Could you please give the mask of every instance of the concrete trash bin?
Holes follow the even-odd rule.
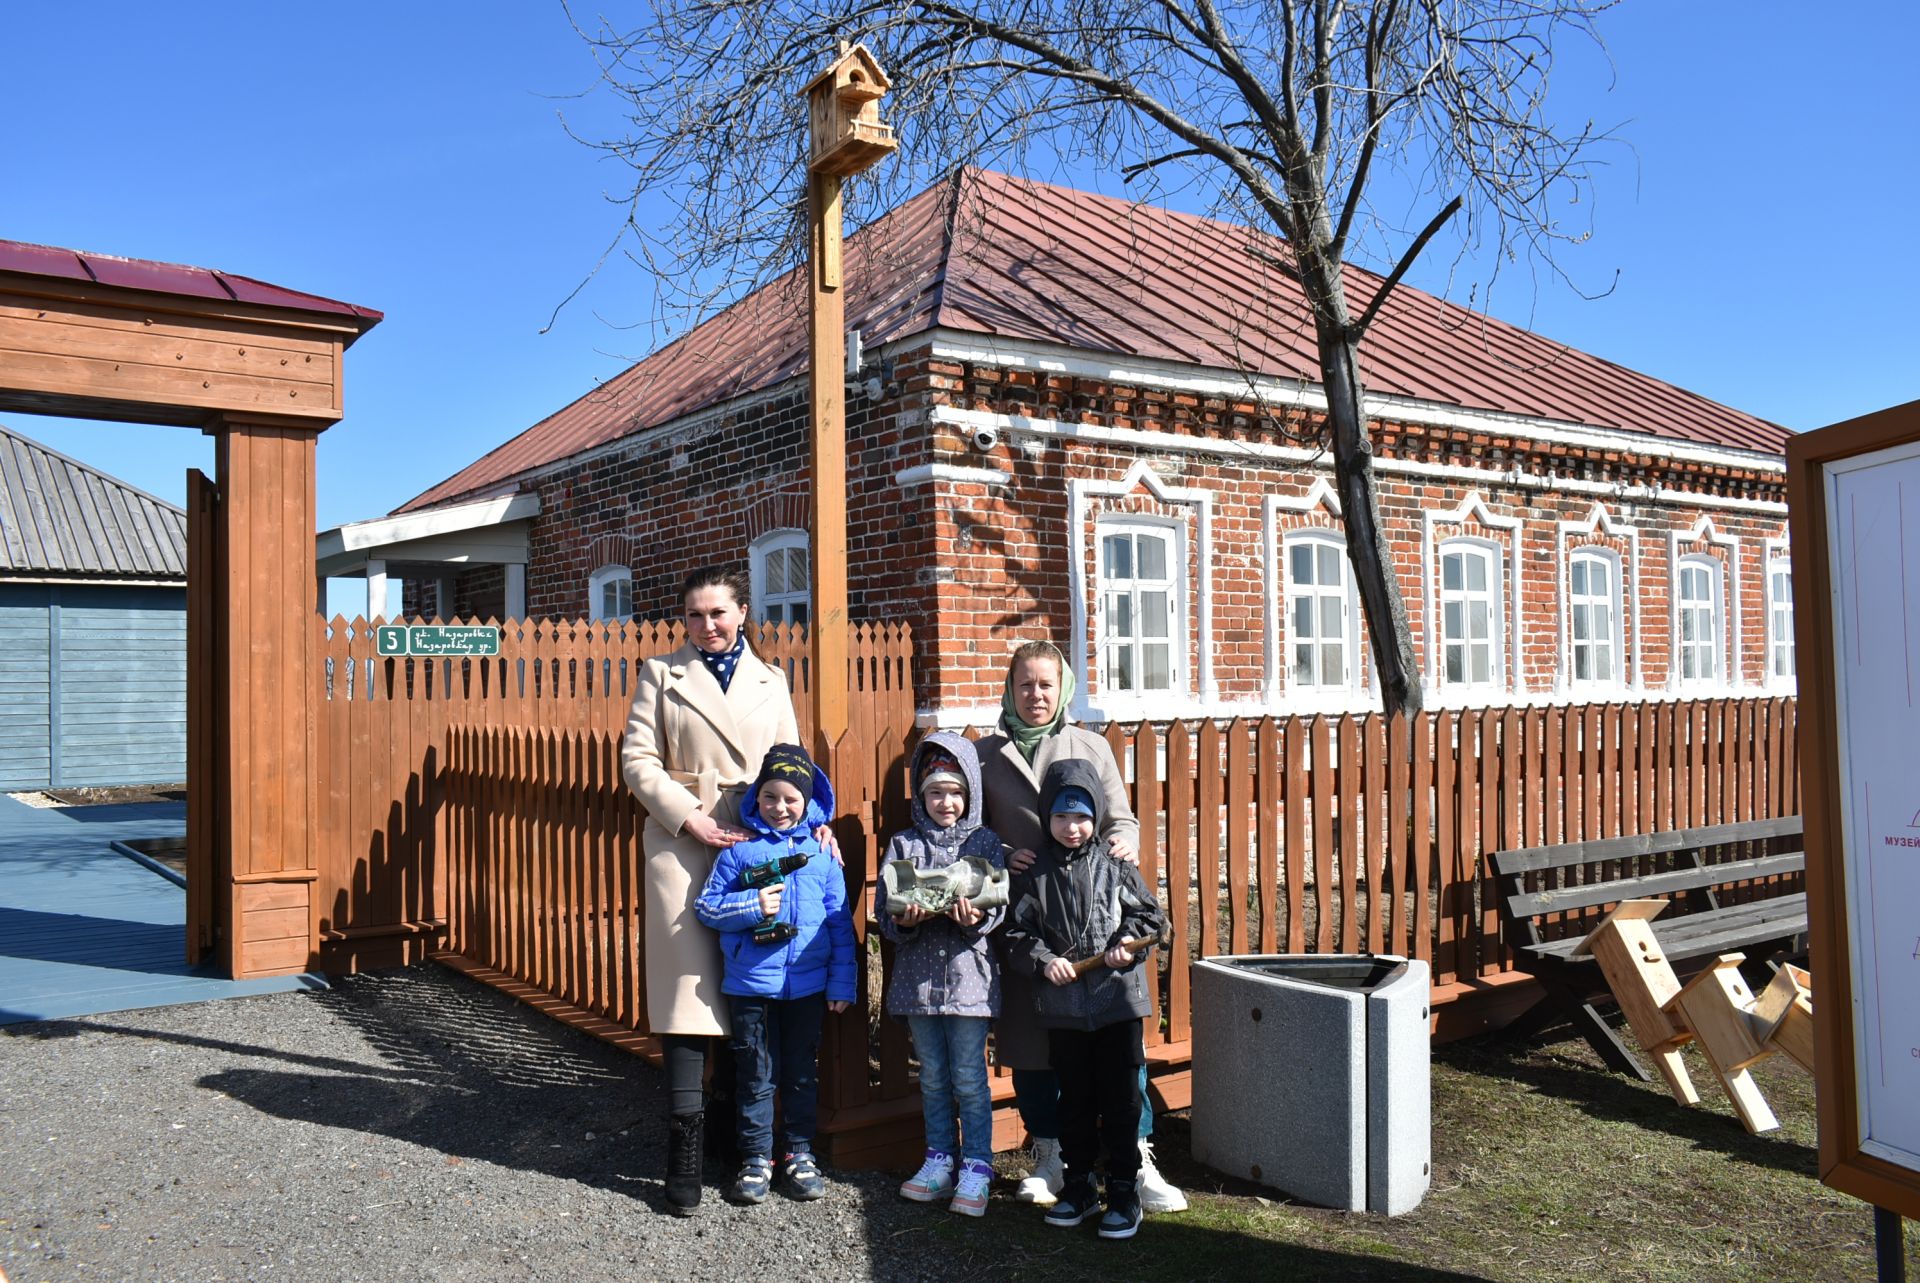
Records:
[[[1381,955],[1257,955],[1201,959],[1192,966],[1192,1137],[1193,1157],[1222,1173],[1270,1186],[1302,1201],[1333,1208],[1398,1215],[1417,1208],[1430,1184],[1430,1101],[1429,970],[1425,962]]]

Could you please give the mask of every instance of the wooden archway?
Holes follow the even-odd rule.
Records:
[[[313,685],[316,440],[342,416],[342,354],[382,317],[378,312],[245,278],[203,269],[0,241],[0,410],[201,429],[216,438],[216,475],[189,474],[188,740],[189,798],[188,959],[211,958],[237,978],[305,971],[317,958]]]

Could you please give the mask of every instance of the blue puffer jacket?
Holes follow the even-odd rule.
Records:
[[[720,932],[724,967],[723,992],[730,995],[788,999],[823,993],[829,1001],[856,1001],[856,949],[843,869],[814,840],[812,831],[833,814],[833,795],[825,774],[814,766],[814,797],[802,822],[785,831],[771,829],[760,817],[752,797],[741,799],[741,826],[756,836],[720,852],[695,907],[702,923]],[[797,936],[772,945],[757,945],[750,934],[762,919],[758,890],[742,890],[741,876],[750,868],[790,854],[809,854],[809,864],[787,877],[779,919],[796,925]]]

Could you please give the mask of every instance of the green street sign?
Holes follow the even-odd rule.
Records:
[[[492,626],[416,626],[382,625],[375,629],[376,653],[381,657],[430,656],[497,656],[500,652],[500,629]]]

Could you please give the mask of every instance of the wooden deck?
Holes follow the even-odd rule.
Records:
[[[189,967],[184,960],[185,895],[175,884],[110,849],[113,840],[171,835],[184,829],[184,806],[175,803],[39,810],[0,794],[0,1024],[45,1020],[325,986],[318,976],[290,976],[240,982],[225,980],[208,967]]]

